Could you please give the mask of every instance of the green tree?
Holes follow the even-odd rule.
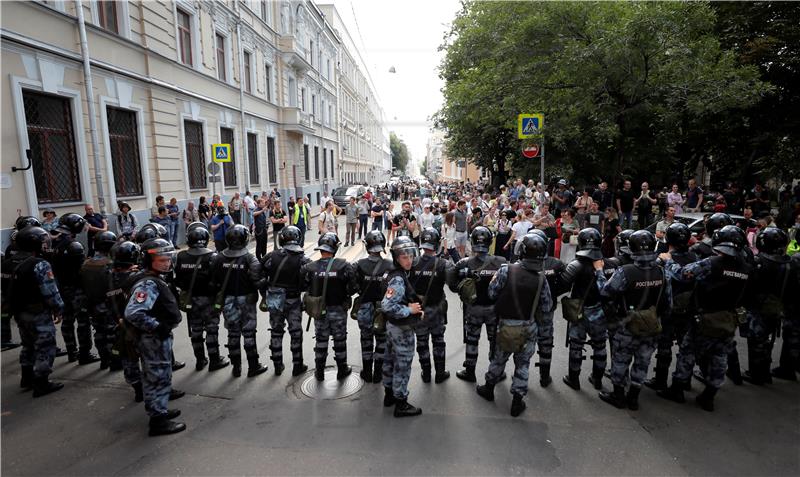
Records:
[[[734,53],[721,47],[715,32],[715,13],[705,2],[468,2],[457,16],[442,48],[447,51],[440,70],[444,81],[444,104],[435,119],[447,131],[447,149],[483,167],[498,166],[500,176],[507,160],[516,171],[532,165],[520,159],[521,142],[516,139],[516,115],[523,112],[544,112],[547,162],[561,165],[561,170],[574,171],[574,180],[592,180],[599,177],[619,179],[622,175],[669,176],[691,167],[692,154],[709,148],[708,140],[699,142],[697,133],[727,126],[707,122],[730,111],[752,105],[771,90],[760,78],[756,67],[738,64]]]
[[[409,154],[407,146],[402,140],[398,138],[394,132],[390,132],[390,148],[392,160],[392,165],[393,169],[405,173],[409,159]]]

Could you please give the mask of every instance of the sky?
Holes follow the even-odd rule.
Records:
[[[460,7],[460,0],[332,0],[354,41],[359,47],[376,89],[376,93],[383,108],[388,129],[395,132],[407,145],[413,161],[419,166],[424,161],[427,142],[432,124],[429,119],[442,105],[441,89],[443,84],[438,75],[438,69],[443,53],[437,51],[451,23]],[[396,73],[388,73],[391,67],[395,67]],[[319,3],[332,3],[324,0]]]

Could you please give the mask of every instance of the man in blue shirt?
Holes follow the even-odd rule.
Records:
[[[228,229],[234,225],[232,218],[228,214],[224,206],[217,207],[217,213],[211,220],[211,229],[214,235],[214,239],[217,252],[221,252],[227,248],[227,243],[225,239],[225,235]]]

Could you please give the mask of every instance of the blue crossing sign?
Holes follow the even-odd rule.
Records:
[[[518,139],[524,139],[535,138],[541,136],[541,130],[544,125],[544,116],[541,112],[536,114],[520,114],[518,117]]]
[[[212,158],[214,162],[231,162],[230,144],[212,144]]]

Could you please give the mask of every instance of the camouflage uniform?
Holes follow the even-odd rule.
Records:
[[[800,292],[786,294],[787,299],[785,303],[786,308],[782,322],[782,343],[780,355],[779,367],[775,369],[776,376],[796,379],[795,372],[800,372]],[[793,255],[791,264],[793,271],[792,282],[795,287],[800,286],[800,254]]]
[[[599,383],[607,362],[607,351],[606,347],[607,333],[607,320],[601,302],[601,297],[595,285],[596,281],[590,260],[583,257],[578,257],[565,268],[560,277],[560,283],[566,289],[571,289],[571,298],[583,299],[582,318],[578,322],[569,324],[568,330],[569,348],[569,372],[577,386],[577,378],[582,366],[584,348],[587,343],[586,339],[588,335],[593,354],[592,380]]]
[[[124,377],[127,384],[134,385],[141,383],[141,374],[140,359],[132,333],[128,333],[128,328],[132,327],[123,320],[131,288],[144,274],[128,270],[113,270],[111,277],[111,288],[107,293],[107,305],[118,325],[115,333],[124,335],[121,341],[124,345],[119,349],[113,350],[121,359]]]
[[[20,353],[20,364],[23,370],[31,370],[34,378],[46,378],[51,372],[56,353],[56,329],[52,317],[64,311],[64,303],[59,293],[51,266],[46,260],[26,254],[28,258],[21,262],[15,269],[11,285],[15,291],[11,297],[14,313],[20,332],[22,345]]]
[[[395,399],[404,400],[408,398],[408,386],[415,347],[415,333],[412,325],[414,318],[410,313],[408,306],[413,290],[407,280],[401,275],[406,273],[402,271],[394,271],[389,277],[386,286],[386,292],[382,301],[381,306],[389,321],[386,326],[387,342],[383,365],[383,386],[391,389]]]
[[[85,258],[82,245],[66,234],[63,233],[53,241],[53,256],[49,259],[53,265],[53,271],[58,282],[58,287],[65,304],[63,319],[61,326],[61,331],[72,362],[78,351],[88,354],[92,347],[92,335],[90,319],[86,309],[86,296],[79,285],[80,281],[79,273]],[[76,337],[76,322],[77,324],[77,340]]]
[[[93,256],[85,261],[81,269],[82,289],[86,296],[86,304],[91,316],[91,322],[95,330],[95,345],[101,358],[101,370],[112,358],[112,348],[116,338],[116,328],[117,324],[111,315],[105,299],[111,283],[111,261],[107,255],[97,251]]]
[[[220,359],[218,338],[219,332],[220,311],[214,307],[215,292],[210,285],[213,280],[211,274],[211,268],[216,256],[213,252],[207,249],[194,248],[180,252],[177,257],[175,273],[175,284],[181,291],[190,293],[190,307],[186,312],[193,352],[199,363],[204,363],[206,349],[210,360],[214,364]]]
[[[551,257],[545,257],[543,261],[543,267],[550,291],[551,295],[552,307],[548,312],[543,309],[541,321],[537,324],[538,330],[536,337],[539,360],[538,366],[540,367],[543,376],[549,377],[554,341],[554,324],[553,319],[557,304],[556,297],[563,293],[560,276],[566,266],[558,259]]]
[[[431,353],[429,340],[433,348],[433,359],[437,373],[444,373],[446,352],[445,335],[448,305],[444,292],[445,279],[453,266],[448,260],[425,254],[416,260],[410,274],[410,281],[413,285],[417,294],[425,297],[424,302],[424,319],[415,325],[416,347],[420,364],[423,370],[423,375],[429,378],[431,367]]]
[[[375,309],[379,306],[381,298],[381,283],[387,275],[393,268],[391,261],[381,258],[380,254],[373,253],[354,264],[354,269],[359,289],[359,297],[360,305],[356,313],[360,334],[363,370],[362,377],[366,379],[371,377],[373,382],[378,382],[382,373],[382,361],[386,345],[386,332],[376,332],[373,327]],[[373,360],[375,365],[373,370]]]
[[[602,271],[596,271],[597,285],[604,297],[615,298],[624,297],[627,293],[634,293],[638,291],[644,295],[640,303],[626,303],[626,309],[645,309],[651,306],[656,306],[659,317],[668,315],[672,300],[671,284],[661,268],[653,263],[642,265],[626,265],[617,269],[608,281]],[[630,385],[639,389],[647,376],[651,358],[655,350],[657,336],[644,337],[635,335],[625,326],[620,326],[613,337],[611,379],[614,386],[626,386],[626,376],[630,371]],[[644,275],[639,279],[627,276],[636,273]],[[637,286],[640,282],[653,284],[653,286]]]
[[[534,354],[539,330],[537,319],[506,319],[501,314],[498,331],[507,326],[527,326],[528,339],[522,351],[517,353],[508,352],[496,347],[488,370],[485,376],[486,384],[493,386],[501,380],[507,360],[513,353],[515,367],[511,387],[511,394],[519,396],[526,396],[528,388],[530,361]],[[509,266],[504,263],[493,278],[488,289],[489,297],[497,301],[508,284]],[[552,313],[553,302],[548,281],[544,279],[538,301],[537,309],[541,313]],[[524,303],[528,306],[523,305],[520,310],[516,312],[517,318],[522,314],[529,315],[534,303]],[[519,280],[531,278],[523,275]],[[518,298],[524,300],[527,296]],[[540,274],[538,279],[544,278]]]
[[[146,412],[151,417],[164,417],[167,413],[167,406],[172,386],[172,348],[173,338],[171,333],[167,336],[159,336],[156,329],[161,323],[173,329],[179,324],[181,317],[174,294],[170,291],[166,282],[148,272],[133,287],[125,311],[126,324],[130,324],[139,332],[136,344],[142,363],[142,380]]]

